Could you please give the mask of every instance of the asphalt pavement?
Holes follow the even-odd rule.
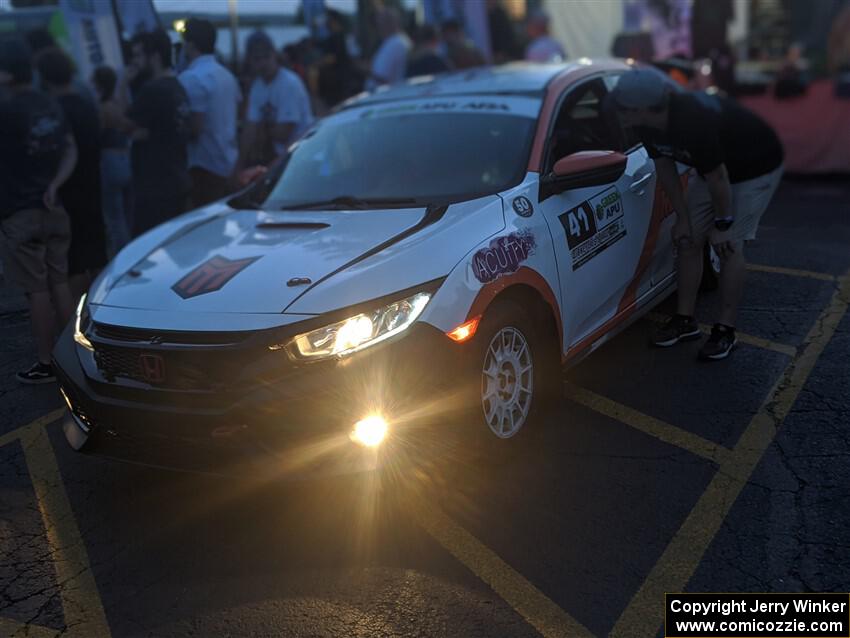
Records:
[[[794,592],[850,590],[850,277],[850,183],[806,180],[784,182],[763,221],[758,242],[749,247],[750,272],[739,323],[741,342],[731,359],[709,364],[696,362],[697,342],[669,349],[649,349],[645,337],[657,315],[637,323],[564,374],[563,398],[509,459],[474,459],[448,437],[424,460],[411,448],[380,477],[365,475],[281,482],[189,475],[84,456],[70,450],[58,426],[61,404],[56,386],[18,386],[12,374],[29,365],[33,350],[23,298],[3,284],[0,292],[0,636],[346,636],[661,636],[665,592]],[[718,296],[709,292],[700,302],[700,321],[710,325]]]

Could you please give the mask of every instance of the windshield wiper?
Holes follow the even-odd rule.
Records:
[[[421,205],[415,198],[360,198],[352,196],[339,196],[332,199],[308,202],[292,205],[287,205],[280,208],[280,210],[319,209],[365,209],[385,207],[394,207],[417,206]]]

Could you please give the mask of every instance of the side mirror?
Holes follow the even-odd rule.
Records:
[[[570,189],[606,185],[616,181],[623,175],[628,159],[625,154],[615,151],[604,150],[598,151],[582,151],[571,154],[557,161],[554,166],[552,172],[541,179],[541,200],[554,194],[560,193]]]

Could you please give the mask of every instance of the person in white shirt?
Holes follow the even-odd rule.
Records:
[[[412,42],[405,33],[401,30],[399,12],[393,8],[385,8],[377,16],[378,29],[383,39],[382,43],[372,60],[370,75],[366,84],[367,90],[372,90],[382,85],[399,82],[405,78],[408,55],[412,48]]]
[[[530,41],[525,52],[525,60],[533,62],[543,63],[552,62],[561,62],[567,59],[567,55],[560,43],[549,35],[549,16],[541,10],[536,10],[530,16],[526,28]]]
[[[214,58],[216,30],[209,20],[191,19],[187,22],[183,37],[185,54],[188,66],[178,77],[188,96],[191,112],[190,124],[192,137],[187,148],[192,185],[191,198],[193,207],[199,207],[226,196],[230,191],[229,182],[238,159],[237,130],[238,105],[241,100],[241,91],[235,77]]]
[[[245,126],[242,133],[241,150],[237,171],[253,164],[265,164],[285,153],[288,146],[301,137],[314,121],[309,94],[298,75],[280,66],[273,43],[266,33],[259,31],[250,36],[246,45],[246,58],[257,76],[253,82],[249,93]]]

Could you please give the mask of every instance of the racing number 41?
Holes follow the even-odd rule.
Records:
[[[587,202],[583,202],[582,204],[562,214],[559,218],[567,236],[568,247],[572,250],[597,233],[597,228],[592,209]]]
[[[570,234],[576,237],[580,237],[583,234],[590,232],[590,223],[583,206],[568,213],[568,221]]]

